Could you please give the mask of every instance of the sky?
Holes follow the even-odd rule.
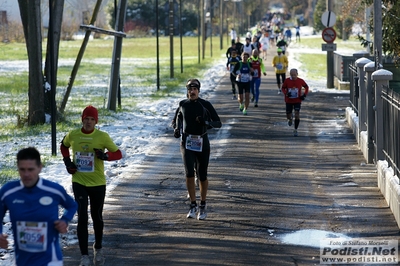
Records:
[[[140,164],[149,152],[161,144],[157,142],[158,136],[165,133],[165,129],[169,127],[171,119],[178,104],[183,98],[173,98],[168,97],[155,101],[149,102],[143,101],[138,107],[139,111],[123,113],[115,113],[117,123],[110,124],[105,121],[99,120],[98,128],[107,132],[123,152],[124,156],[121,160],[114,162],[105,162],[105,171],[107,183],[107,195],[112,194],[113,190],[124,177],[129,177],[131,172],[135,171],[135,166]],[[49,156],[49,160],[39,176],[63,185],[67,192],[72,196],[71,178],[65,169],[61,156],[53,157]],[[225,67],[226,59],[221,57],[219,61],[200,78],[202,85],[200,97],[212,101],[213,92],[221,77],[227,73]],[[295,45],[289,48],[289,68],[299,68],[299,76],[306,79],[311,91],[314,92],[320,92],[329,91],[331,94],[334,90],[325,88],[326,84],[326,80],[307,80],[307,73],[301,70],[301,63],[295,60],[294,56],[298,51]],[[41,135],[18,139],[18,145],[27,147],[33,145],[42,153],[47,152],[51,154],[51,148],[48,147],[51,142],[51,136]],[[4,219],[5,223],[3,227],[5,232],[9,234],[9,241],[10,245],[8,252],[0,249],[0,266],[11,265],[13,258],[12,246],[13,242],[8,215]],[[2,61],[0,64],[1,69],[8,67],[10,71],[24,71],[25,63],[27,68],[27,61],[23,64],[19,63]],[[229,125],[224,125],[220,130],[223,135],[219,137],[217,141],[221,141],[221,145],[225,144],[229,134]],[[71,232],[64,236],[64,243],[70,245],[77,244],[76,238]],[[306,239],[310,236],[296,236],[296,238],[287,238],[290,239]],[[332,232],[317,232],[321,235],[330,235]],[[302,35],[307,35],[307,28],[302,29]],[[8,151],[7,146],[0,146],[3,151]],[[222,156],[222,152],[218,152],[212,156]],[[182,95],[185,95],[186,89],[182,87]],[[304,230],[304,234],[310,234],[311,231]],[[71,224],[76,224],[76,215]],[[286,241],[285,236],[282,236],[282,241]],[[344,91],[336,91],[340,94]],[[301,245],[303,243],[291,243]],[[311,50],[310,52],[319,52]],[[150,113],[153,115],[145,115]]]

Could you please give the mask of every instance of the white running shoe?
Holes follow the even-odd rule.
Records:
[[[191,204],[190,209],[187,215],[187,218],[196,218],[196,214],[198,210],[198,206],[196,205],[197,206],[192,206]]]
[[[103,249],[95,249],[94,245],[93,247],[93,251],[94,253],[93,264],[96,266],[100,266],[104,265],[105,261],[105,259],[103,253]]]
[[[281,90],[279,88],[278,90],[278,94],[281,94]]]
[[[83,255],[82,254],[81,259],[79,266],[89,266],[90,264],[90,259],[88,255]]]
[[[199,210],[197,218],[198,220],[202,220],[206,219],[207,215],[206,209],[206,205],[202,206],[201,207],[200,205]]]

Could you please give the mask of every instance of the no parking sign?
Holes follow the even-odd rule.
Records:
[[[329,43],[333,43],[336,38],[336,33],[334,29],[332,28],[325,28],[322,33],[322,38],[325,42]]]

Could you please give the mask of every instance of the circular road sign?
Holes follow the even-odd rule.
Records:
[[[327,27],[331,27],[335,25],[336,21],[336,16],[333,12],[329,11],[325,11],[322,15],[321,17],[321,21],[324,26]]]
[[[332,28],[325,28],[322,32],[322,38],[325,42],[329,43],[333,43],[336,38],[336,33],[334,29]]]

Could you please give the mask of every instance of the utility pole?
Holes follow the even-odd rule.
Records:
[[[57,155],[56,134],[56,122],[57,118],[56,103],[56,81],[55,77],[56,73],[55,58],[54,35],[54,0],[49,0],[49,28],[48,35],[50,46],[49,51],[50,49],[50,71],[51,75],[50,76],[51,110],[51,129],[52,135],[51,133],[52,139],[52,155],[55,156]]]
[[[327,51],[327,88],[334,88],[334,60],[333,51]],[[327,11],[329,12],[333,12],[333,0],[327,0]]]
[[[380,0],[374,0],[374,51],[375,61],[378,64],[374,67],[378,67],[380,63],[381,65],[382,63],[382,14],[382,1]]]
[[[170,44],[170,78],[174,78],[174,49],[173,45],[174,31],[174,4],[173,0],[169,0],[169,26]]]
[[[218,0],[220,1],[219,6],[219,26],[220,42],[220,48],[222,51],[223,47],[223,3],[224,1],[222,0]]]
[[[205,57],[205,45],[206,37],[205,20],[205,16],[206,4],[206,0],[201,0],[201,26],[202,44],[202,58],[204,61]]]
[[[120,72],[120,68],[122,49],[122,43],[123,37],[119,36],[114,36],[114,48],[112,60],[111,76],[109,92],[108,105],[108,110],[116,111],[118,94],[119,92]],[[127,4],[127,0],[120,0],[117,11],[116,30],[118,32],[123,32],[125,21],[125,17]]]

